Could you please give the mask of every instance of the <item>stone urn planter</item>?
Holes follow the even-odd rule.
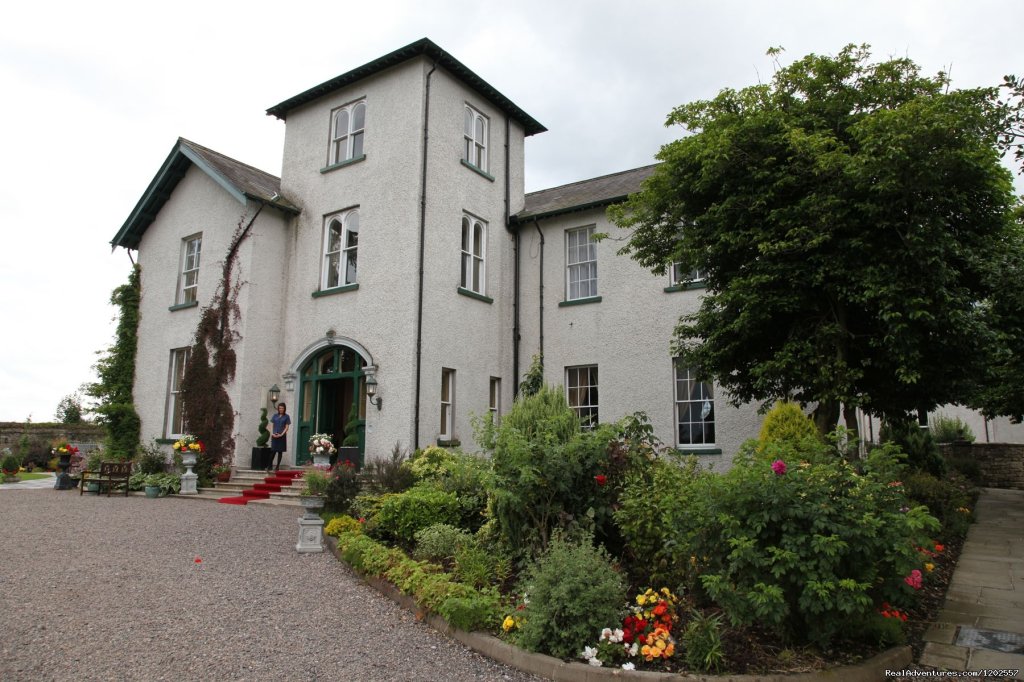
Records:
[[[317,513],[324,506],[324,497],[308,495],[299,497],[304,511],[303,516],[298,519],[299,531],[298,542],[295,550],[300,553],[315,553],[324,551],[322,530],[324,525],[323,519],[319,517]]]

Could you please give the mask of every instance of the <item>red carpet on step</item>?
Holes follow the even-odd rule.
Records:
[[[264,482],[255,484],[249,489],[243,490],[240,496],[236,496],[219,498],[219,502],[227,504],[246,505],[250,500],[259,499],[268,499],[271,493],[279,492],[284,487],[290,486],[295,480],[300,479],[303,474],[303,470],[286,470],[276,472],[264,478]]]

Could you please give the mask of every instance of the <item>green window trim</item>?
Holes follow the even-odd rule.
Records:
[[[601,302],[602,298],[601,296],[594,296],[590,297],[559,302],[559,307],[589,304],[592,303],[597,303]]]
[[[690,282],[684,284],[680,284],[669,286],[664,288],[664,292],[668,293],[693,290],[706,288],[706,284],[701,280]]]
[[[359,287],[359,283],[350,284],[323,290],[320,290],[312,292],[312,297],[317,298],[357,290]]]
[[[332,164],[320,169],[320,173],[323,174],[347,166],[360,162],[366,159],[366,154],[333,164]]]
[[[461,295],[482,301],[489,304],[493,304],[493,299],[487,296],[462,287],[457,287],[457,292]]]
[[[464,159],[460,159],[461,164],[466,167],[492,182],[495,182],[495,177],[485,171],[470,163]]]
[[[198,306],[198,301],[192,301],[190,302],[182,303],[169,306],[168,310],[172,312],[192,308]]]
[[[458,439],[445,440],[439,439],[435,443],[440,447],[460,447],[462,442]]]
[[[721,448],[701,448],[685,446],[677,446],[676,449],[678,453],[686,455],[721,455],[723,451]]]
[[[167,445],[173,445],[179,439],[173,438],[157,438],[153,440],[158,444]]]

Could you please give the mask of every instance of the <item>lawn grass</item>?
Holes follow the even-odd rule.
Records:
[[[10,481],[13,482],[25,482],[23,481],[42,479],[50,477],[50,474],[40,473],[36,473],[22,472],[18,474],[18,481]]]

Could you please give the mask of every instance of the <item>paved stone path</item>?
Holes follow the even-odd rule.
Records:
[[[0,491],[5,490],[36,489],[53,488],[55,484],[55,476],[51,474],[47,478],[30,480],[13,483],[8,483],[0,485]]]
[[[947,670],[997,671],[1016,670],[1016,674],[1006,676],[1024,680],[1024,490],[986,489],[982,490],[976,510],[976,522],[970,529],[938,619],[925,635],[926,643],[919,664]],[[1015,649],[1016,653],[994,650],[995,645],[1007,649]]]

